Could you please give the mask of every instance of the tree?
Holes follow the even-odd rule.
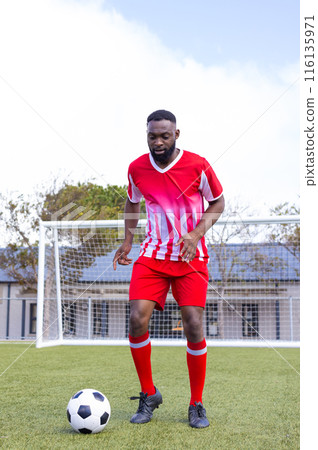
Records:
[[[119,214],[123,211],[127,195],[127,186],[108,185],[104,187],[91,182],[79,183],[75,185],[65,182],[56,192],[56,188],[46,192],[43,201],[43,206],[40,217],[42,221],[57,220],[88,220],[117,219]]]
[[[74,184],[68,181],[59,182],[55,178],[47,189],[40,189],[31,199],[24,194],[7,196],[1,195],[0,200],[1,204],[0,217],[5,225],[6,237],[6,248],[0,252],[0,266],[7,274],[15,279],[26,289],[34,290],[37,282],[38,238],[39,225],[40,221],[57,220],[78,220],[117,219],[123,211],[126,198],[126,186],[109,185],[105,187],[89,182]],[[85,263],[89,266],[94,260],[97,250],[88,250]],[[89,247],[82,234],[78,233],[79,245]],[[110,248],[106,241],[104,248],[98,246],[99,252],[105,252]],[[62,257],[67,258],[67,250]],[[146,208],[142,204],[142,212]],[[73,277],[77,275],[73,273]]]
[[[285,248],[299,261],[300,259],[300,224],[279,224],[269,229],[268,238],[269,242],[277,243]],[[281,216],[292,215],[300,215],[300,209],[295,204],[291,205],[287,202],[284,202],[271,209],[271,213],[275,215]]]
[[[3,211],[0,212],[0,218],[4,223],[8,244],[4,250],[0,252],[0,267],[10,276],[26,287],[24,288],[34,290],[34,283],[37,279],[37,261],[38,255],[37,242],[32,239],[34,231],[38,230],[39,220],[37,213],[37,204],[24,199],[22,194],[15,199],[6,200],[2,194],[0,198],[2,205]]]

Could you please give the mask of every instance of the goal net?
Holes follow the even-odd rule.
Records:
[[[208,345],[273,346],[299,346],[299,215],[265,218],[242,217],[221,218],[205,236],[210,258],[208,266],[209,278],[206,308],[204,312],[204,331]],[[62,344],[74,345],[93,344],[124,344],[128,343],[129,309],[128,295],[132,266],[118,266],[114,272],[112,263],[115,252],[124,239],[124,221],[60,221],[56,222],[41,222],[40,227],[39,260],[37,306],[37,347]],[[154,311],[150,324],[149,330],[153,345],[184,345],[185,339],[179,307],[169,291],[164,312]],[[130,256],[135,261],[139,254],[139,245],[145,234],[146,221],[140,220],[136,231],[134,244]]]

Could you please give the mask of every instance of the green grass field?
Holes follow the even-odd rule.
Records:
[[[204,403],[211,426],[201,431],[188,427],[187,416],[189,389],[185,348],[179,347],[152,347],[154,382],[163,395],[163,404],[155,412],[151,422],[143,425],[130,424],[129,419],[138,407],[138,401],[131,401],[128,397],[139,394],[139,385],[128,347],[60,347],[37,349],[32,346],[4,373],[7,367],[27,349],[27,344],[0,343],[0,399],[0,447],[8,449],[227,449],[299,449],[299,349],[278,349],[284,360],[272,349],[244,348],[208,348],[208,363],[204,399]],[[108,397],[112,408],[110,421],[102,433],[94,435],[79,435],[72,430],[66,418],[66,407],[71,396],[81,388],[93,388],[101,391]]]

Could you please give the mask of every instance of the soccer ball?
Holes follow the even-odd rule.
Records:
[[[76,393],[70,400],[67,407],[67,417],[70,424],[76,432],[85,434],[98,433],[102,431],[108,423],[111,413],[111,409],[110,404],[105,395],[98,391],[93,389],[83,389]]]

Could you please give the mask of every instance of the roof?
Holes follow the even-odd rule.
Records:
[[[22,260],[15,266],[17,273],[21,274],[24,278],[29,280],[34,278],[34,274],[33,269],[30,265],[26,267],[23,267]],[[0,283],[13,283],[19,281],[15,277],[8,274],[5,269],[0,267]],[[8,255],[6,253],[7,251],[10,255],[12,251],[8,248],[0,248],[0,261],[4,264]],[[17,253],[21,251],[25,254],[25,249],[27,253],[31,251],[36,255],[37,247],[29,248],[21,247],[17,247]],[[8,259],[11,261],[11,258]]]
[[[208,251],[210,256],[210,261],[208,266],[211,279],[216,282],[222,280],[222,274],[226,276],[228,281],[267,281],[271,280],[278,281],[299,281],[299,260],[286,248],[278,244],[228,244],[223,246],[217,245],[208,247]],[[97,257],[91,266],[84,269],[80,278],[79,282],[130,282],[133,264],[127,266],[117,265],[117,270],[113,271],[113,260],[116,249],[106,255]],[[140,246],[134,244],[129,255],[134,261],[138,258]]]
[[[227,281],[243,281],[247,282],[270,281],[284,282],[293,281],[299,281],[300,277],[299,259],[283,246],[278,244],[228,244],[223,246],[219,245],[209,246],[208,250],[210,257],[210,261],[208,266],[211,281],[217,282],[222,281],[222,277],[227,277]],[[127,266],[117,265],[117,270],[113,271],[113,260],[116,250],[114,250],[105,255],[95,257],[92,264],[84,268],[81,272],[75,271],[75,276],[79,276],[78,281],[82,283],[93,283],[130,282],[133,264]],[[6,274],[5,270],[0,268],[0,283],[16,282],[15,279]],[[134,261],[138,258],[140,249],[139,244],[134,244],[129,255]],[[0,252],[4,250],[0,248]]]
[[[299,255],[292,254],[290,250],[284,246],[279,244],[231,244],[220,247],[216,245],[209,248],[210,262],[210,275],[213,280],[218,281],[222,281],[222,271],[227,277],[228,281],[234,281],[238,280],[251,282],[264,281],[299,281],[300,277],[300,268]],[[225,266],[222,261],[227,261]]]
[[[0,283],[4,283],[15,282],[16,280],[7,274],[4,270],[0,268]],[[1,252],[1,248],[0,250]]]

